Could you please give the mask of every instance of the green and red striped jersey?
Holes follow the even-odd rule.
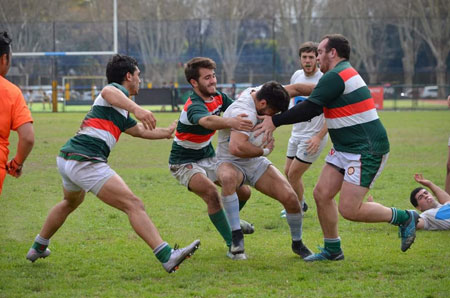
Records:
[[[221,112],[225,111],[233,101],[224,93],[217,91],[215,95],[211,97],[208,101],[203,100],[200,96],[193,92],[186,102],[180,115],[169,159],[169,164],[180,164],[194,162],[206,158],[215,156],[215,152],[211,142],[216,131],[205,128],[198,123],[201,118],[212,115],[219,116]]]
[[[104,99],[100,94],[96,99],[93,104],[90,111],[86,115],[77,134],[73,137],[61,148],[59,156],[69,159],[83,161],[106,162],[111,151],[119,139],[121,133],[137,124],[136,120],[130,117],[129,112],[123,109],[113,106]],[[113,83],[109,85],[119,88],[128,98],[129,94],[126,88],[119,84]]]
[[[337,151],[353,153],[386,154],[389,150],[389,143],[386,131],[379,118],[370,91],[362,78],[346,59],[337,64],[336,67],[324,74],[308,99],[309,100],[324,107],[324,114],[327,124],[330,136],[334,147]]]

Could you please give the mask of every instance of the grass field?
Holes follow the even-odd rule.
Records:
[[[255,224],[256,232],[246,237],[247,261],[231,261],[225,257],[226,247],[208,219],[204,203],[177,183],[170,175],[167,164],[171,140],[147,141],[123,135],[110,157],[110,164],[144,202],[149,213],[164,239],[172,245],[176,242],[183,246],[198,238],[203,242],[193,258],[186,261],[176,273],[170,275],[165,272],[148,247],[133,232],[124,214],[104,204],[90,194],[53,238],[50,247],[52,254],[49,258],[31,264],[25,259],[25,255],[53,205],[62,199],[61,183],[55,164],[55,157],[62,144],[75,133],[84,115],[80,113],[34,113],[36,138],[35,147],[25,165],[23,176],[19,180],[7,176],[0,202],[0,297],[275,297],[450,297],[450,232],[419,231],[415,243],[406,253],[402,253],[396,227],[386,224],[370,224],[356,223],[340,219],[339,228],[346,260],[340,262],[306,263],[291,252],[289,230],[285,219],[280,218],[281,204],[253,190],[251,200],[241,212],[241,217]],[[389,206],[410,209],[409,192],[418,185],[413,180],[413,173],[420,172],[440,186],[444,184],[450,122],[448,111],[417,112],[380,112],[380,116],[388,131],[391,144],[391,152],[387,165],[371,192],[375,200]],[[323,242],[312,195],[312,191],[323,163],[324,153],[305,175],[306,196],[310,207],[304,218],[304,241],[313,250]],[[276,149],[269,157],[279,169],[283,168],[290,127],[281,127],[276,132]],[[179,115],[171,113],[156,114],[159,125],[167,125]],[[14,132],[11,139],[14,154],[16,140]]]

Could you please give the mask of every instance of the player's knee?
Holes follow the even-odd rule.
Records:
[[[447,163],[447,175],[449,175],[450,173],[450,158],[449,161]]]
[[[210,189],[209,189],[204,193],[203,198],[207,205],[208,205],[209,209],[213,208],[214,209],[220,209],[220,196],[216,188],[215,187]]]
[[[284,168],[284,173],[286,177],[289,177],[289,168],[287,167]]]
[[[294,183],[296,179],[296,178],[293,172],[289,172],[286,174],[287,180],[288,180],[291,185],[293,181]]]
[[[229,173],[222,173],[220,176],[220,183],[222,186],[222,188],[231,187],[236,187],[237,185],[237,176],[233,174]]]
[[[285,192],[285,193],[280,199],[280,200],[288,213],[296,213],[300,212],[300,204],[298,200],[297,195],[293,191],[291,192]]]
[[[357,211],[353,208],[352,208],[347,205],[343,204],[339,204],[338,209],[339,213],[346,219],[352,221],[358,221]]]
[[[131,194],[126,198],[123,210],[127,213],[145,210],[144,204],[143,204],[142,200],[133,194]]]
[[[313,196],[316,203],[320,203],[322,201],[325,196],[325,190],[317,186],[316,186],[313,191]]]
[[[240,201],[248,201],[251,196],[251,190],[249,186],[247,185],[243,185],[238,189],[237,194]]]
[[[80,194],[78,195],[69,195],[64,197],[65,206],[69,211],[70,212],[74,211],[84,200],[84,194]]]

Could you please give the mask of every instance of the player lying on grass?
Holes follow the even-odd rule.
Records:
[[[417,225],[417,229],[432,230],[450,230],[450,195],[432,182],[424,178],[422,174],[415,174],[414,178],[416,182],[430,189],[437,199],[437,201],[429,191],[423,187],[418,187],[411,192],[410,199],[411,204],[418,210],[422,212]],[[368,201],[373,203],[373,197],[369,195]]]
[[[72,212],[83,202],[86,192],[91,192],[105,203],[126,213],[134,230],[149,246],[166,271],[170,273],[176,270],[178,266],[184,259],[193,254],[200,244],[200,240],[195,240],[185,248],[173,249],[167,243],[163,241],[157,229],[147,214],[142,202],[129,188],[122,178],[111,169],[107,163],[107,159],[112,149],[119,139],[120,134],[124,132],[132,136],[147,139],[156,139],[171,138],[176,126],[176,121],[167,128],[156,128],[156,120],[151,112],[141,108],[127,97],[138,93],[140,80],[139,76],[140,72],[136,60],[130,57],[116,54],[108,63],[106,73],[109,85],[104,88],[85,117],[77,134],[62,147],[57,158],[57,166],[62,178],[64,195],[64,199],[51,210],[40,232],[25,258],[33,262],[40,258],[44,258],[50,255],[48,247],[51,238],[63,224],[67,217]],[[132,113],[143,123],[137,123],[128,113]]]

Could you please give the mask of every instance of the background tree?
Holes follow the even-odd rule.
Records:
[[[445,98],[445,88],[442,87],[449,81],[446,81],[446,60],[450,52],[450,12],[449,14],[450,6],[447,0],[411,0],[414,9],[418,17],[419,26],[416,27],[416,33],[420,35],[430,48],[432,54],[436,60],[436,67],[435,71],[436,75],[436,81],[439,86],[439,98]]]
[[[322,2],[311,0],[276,0],[277,10],[277,16],[279,19],[277,31],[278,46],[278,50],[282,52],[284,48],[287,48],[287,52],[283,57],[283,61],[286,65],[286,72],[293,73],[299,66],[298,51],[299,47],[303,42],[310,41],[319,42],[320,37],[319,27],[320,25],[318,20],[313,16],[317,14],[321,7]]]

